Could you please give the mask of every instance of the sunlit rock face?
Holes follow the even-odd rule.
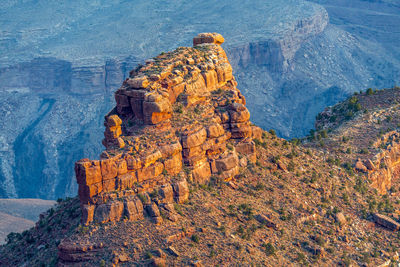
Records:
[[[399,76],[399,55],[391,53],[390,47],[377,40],[365,41],[366,37],[338,23],[342,18],[326,3],[318,4],[300,0],[262,1],[147,1],[98,1],[88,0],[79,4],[70,3],[63,5],[41,0],[37,1],[3,1],[0,5],[0,99],[3,118],[0,124],[0,197],[30,197],[53,198],[77,194],[72,165],[84,155],[94,159],[104,148],[97,142],[103,138],[104,129],[102,116],[115,104],[112,94],[128,75],[128,71],[146,59],[179,46],[191,46],[193,36],[201,32],[220,32],[227,41],[223,45],[234,70],[238,86],[248,100],[247,106],[252,115],[252,121],[265,128],[275,128],[281,136],[301,136],[312,127],[315,115],[327,105],[333,104],[349,93],[367,87],[380,87],[391,86]],[[374,3],[374,8],[385,7],[388,3]],[[394,24],[385,31],[394,32]],[[399,7],[393,6],[398,15]]]

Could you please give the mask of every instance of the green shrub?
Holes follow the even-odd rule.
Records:
[[[290,161],[287,168],[289,170],[287,171],[293,172],[295,168],[295,165],[293,161]]]
[[[299,252],[298,254],[297,252],[297,256],[296,260],[299,262],[305,262],[306,258],[306,257],[303,253]]]
[[[274,246],[270,243],[265,243],[267,244],[263,244],[264,249],[265,247],[265,252],[267,256],[270,256],[275,254],[275,250]]]
[[[276,136],[276,134],[275,130],[271,129],[270,128],[269,132],[272,136]]]
[[[192,234],[191,240],[196,243],[199,243],[200,239],[198,235],[194,234],[193,236]]]

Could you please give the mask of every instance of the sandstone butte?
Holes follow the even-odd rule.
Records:
[[[225,39],[218,33],[201,33],[193,39],[193,47],[181,47],[171,52],[163,53],[132,70],[129,76],[115,93],[116,106],[105,117],[105,128],[103,144],[107,149],[100,155],[100,160],[83,159],[76,162],[75,167],[82,213],[82,223],[86,225],[93,222],[98,223],[121,220],[126,218],[130,221],[144,219],[143,213],[147,212],[156,224],[161,223],[160,209],[167,213],[169,219],[175,220],[174,203],[184,203],[189,197],[188,181],[199,184],[207,184],[212,178],[228,181],[238,174],[240,166],[256,161],[256,148],[253,138],[261,138],[262,130],[249,122],[250,114],[246,106],[246,99],[236,87],[237,83],[232,73],[232,68],[221,45]]]

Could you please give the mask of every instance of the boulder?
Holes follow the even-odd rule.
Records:
[[[152,202],[151,205],[147,205],[146,208],[147,214],[151,217],[160,217],[161,215],[160,211],[156,203]]]
[[[79,184],[90,185],[101,182],[102,178],[101,170],[100,166],[100,162],[96,160],[92,161],[91,161],[87,159],[82,159],[75,163],[75,172],[78,185]]]
[[[176,154],[171,157],[164,160],[164,167],[168,175],[175,175],[179,173],[182,169],[182,156],[179,152],[178,154]]]
[[[368,171],[368,169],[359,158],[355,165],[355,168],[357,171],[366,172]]]
[[[183,157],[188,158],[194,157],[200,155],[205,155],[205,151],[203,150],[203,146],[195,146],[197,147],[188,148],[184,148],[182,152]]]
[[[231,131],[231,137],[234,139],[241,139],[245,138],[250,137],[252,132],[251,127],[248,122],[244,122],[246,123],[230,123]]]
[[[202,161],[200,164],[193,167],[192,172],[193,181],[199,184],[205,184],[210,180],[211,174],[210,163],[209,165],[208,161]]]
[[[106,118],[107,126],[108,127],[116,127],[121,126],[122,122],[122,121],[119,117],[118,115],[111,115]]]
[[[171,203],[173,202],[174,192],[172,187],[171,184],[165,184],[160,188],[159,193],[160,196],[159,203]]]
[[[256,126],[251,126],[252,132],[252,137],[253,139],[257,139],[261,141],[262,139],[262,135],[263,131],[260,127]]]
[[[149,166],[154,163],[161,158],[162,158],[162,152],[161,154],[160,150],[154,150],[154,151],[147,153],[141,157],[141,161],[143,165],[144,169],[145,168]]]
[[[103,139],[102,144],[108,149],[117,148],[121,148],[125,147],[125,143],[123,139],[120,137],[116,138],[107,138]]]
[[[347,223],[347,221],[343,213],[341,212],[340,212],[336,214],[335,217],[336,222],[340,223],[340,225],[346,225]]]
[[[224,128],[219,123],[215,123],[210,125],[207,127],[207,137],[210,138],[216,138],[222,136],[225,132]]]
[[[138,220],[143,219],[143,205],[139,198],[136,197],[132,199],[126,199],[124,202],[124,213],[126,217],[127,217],[129,221],[134,221]]]
[[[145,77],[141,76],[143,77],[136,77],[132,79],[128,79],[126,82],[131,88],[138,89],[145,88],[149,85],[149,81],[148,81],[147,77],[143,76]]]
[[[200,33],[200,34],[193,38],[193,46],[196,46],[202,44],[216,44],[221,45],[224,41],[224,39],[222,35],[217,33]]]
[[[235,145],[235,148],[237,152],[242,154],[245,155],[252,154],[256,152],[256,147],[254,141],[250,140],[245,140],[241,142],[240,142]]]
[[[375,213],[374,212],[373,217],[375,222],[380,225],[393,231],[398,231],[400,228],[400,224],[389,217],[381,214]]]
[[[229,111],[230,117],[230,121],[233,122],[242,123],[240,122],[245,122],[249,121],[250,117],[250,114],[246,107],[246,109],[244,110],[239,111],[235,111],[233,110]]]
[[[94,214],[94,221],[98,223],[103,223],[111,221],[119,221],[121,218],[123,214],[124,208],[124,204],[120,201],[113,201],[113,202],[105,204],[101,204],[96,207]]]
[[[235,145],[235,148],[237,152],[243,155],[251,162],[255,163],[257,159],[255,142],[250,139],[246,139],[240,142]]]
[[[221,173],[219,173],[219,177],[225,181],[226,182],[230,181],[233,178],[238,174],[239,174],[239,166],[236,166],[232,168],[232,169],[224,171]]]
[[[184,135],[182,137],[182,147],[185,148],[191,148],[197,146],[201,146],[199,145],[203,144],[207,137],[207,132],[205,128],[203,126],[196,131],[194,132],[190,132],[184,133]]]
[[[161,153],[163,158],[167,158],[172,156],[182,151],[182,147],[180,143],[178,142],[176,142],[174,143],[161,146],[160,147],[159,149]]]
[[[238,166],[239,160],[237,154],[234,152],[230,152],[223,155],[218,159],[215,160],[215,164],[217,169],[217,172],[222,172],[230,170]]]
[[[268,227],[272,228],[276,230],[280,229],[279,228],[278,224],[271,219],[270,216],[268,216],[261,214],[259,214],[255,216],[256,220]]]
[[[279,161],[277,163],[278,168],[287,173],[288,173],[287,167],[283,162]]]
[[[189,195],[189,190],[188,185],[186,179],[182,179],[184,180],[177,181],[172,184],[173,189],[174,193],[174,198],[176,202],[180,204],[185,202],[188,199]]]

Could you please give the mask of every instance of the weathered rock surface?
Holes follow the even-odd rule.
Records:
[[[188,181],[201,184],[208,184],[212,175],[228,182],[239,173],[239,156],[251,162],[255,162],[256,158],[255,144],[252,140],[253,128],[256,136],[261,135],[260,130],[249,125],[250,114],[245,105],[245,98],[236,87],[236,83],[231,67],[224,50],[220,46],[224,41],[223,37],[216,33],[201,33],[193,39],[194,48],[181,47],[174,51],[162,54],[131,71],[129,76],[115,93],[116,105],[105,117],[105,128],[103,144],[106,148],[98,160],[83,159],[76,162],[75,170],[82,210],[82,222],[88,225],[92,222],[103,223],[122,219],[135,220],[143,219],[144,210],[156,225],[162,223],[161,211],[167,213],[167,218],[173,221],[177,219],[172,203],[184,203],[189,197]]]
[[[376,223],[380,225],[393,231],[398,231],[400,228],[400,224],[387,216],[380,214],[376,213],[372,215]]]

